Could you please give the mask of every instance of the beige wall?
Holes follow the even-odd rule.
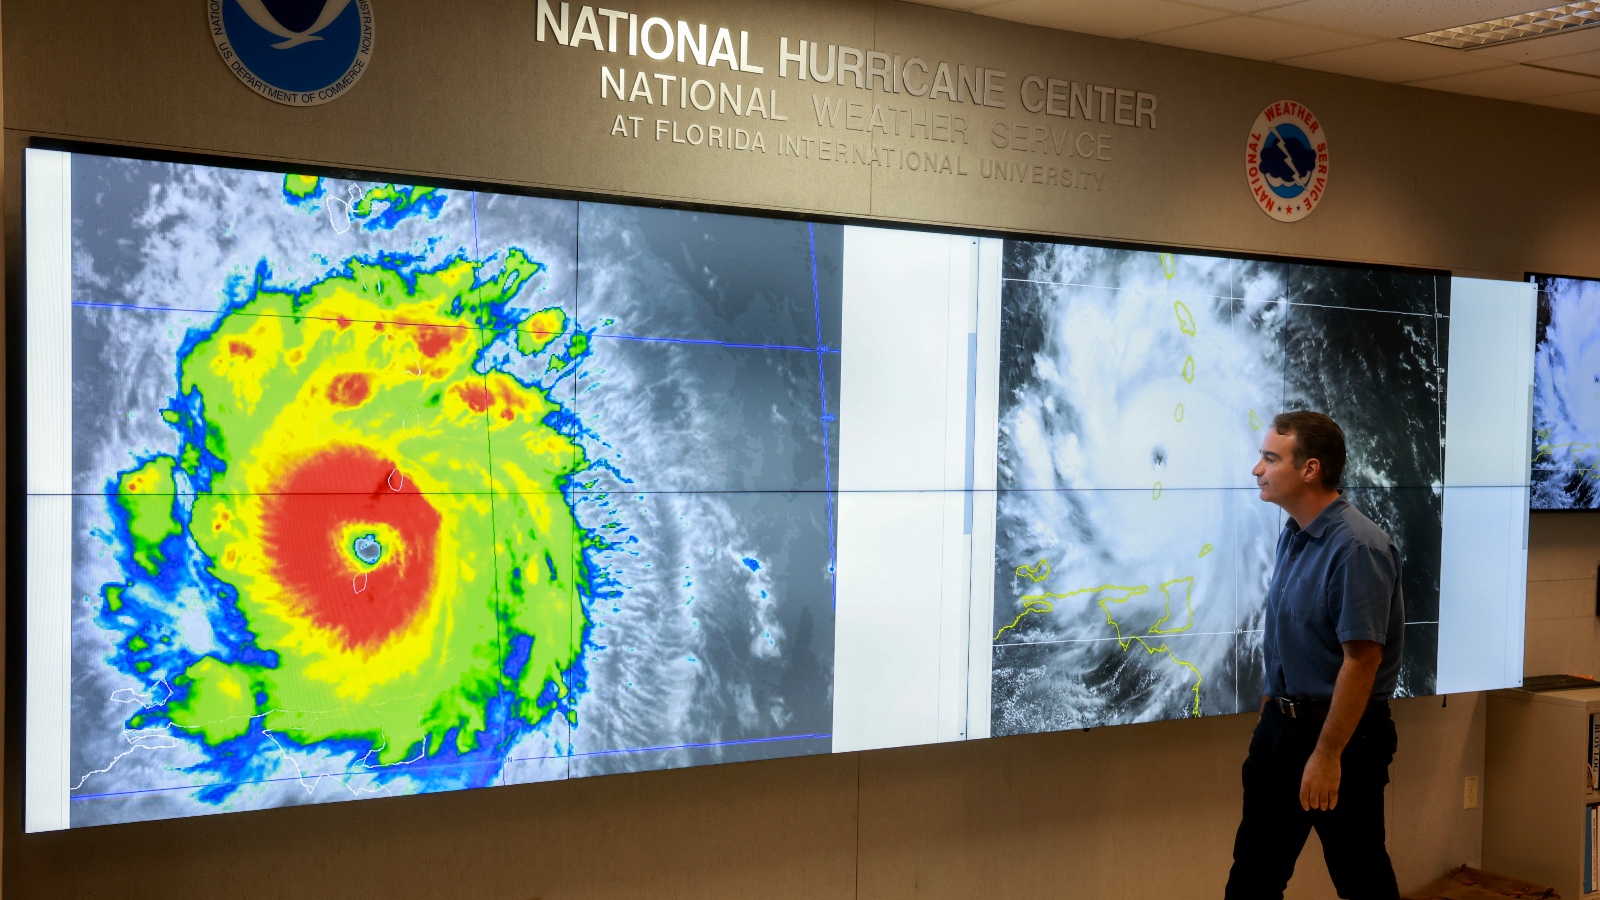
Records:
[[[1219,897],[1227,875],[1241,796],[1237,777],[1254,716],[1229,716],[1194,722],[1176,722],[864,754],[861,759],[859,884],[861,897]],[[1477,861],[1481,853],[1481,810],[1463,811],[1458,773],[1482,773],[1485,705],[1480,695],[1458,695],[1444,708],[1439,698],[1419,698],[1394,704],[1402,745],[1392,770],[1389,817],[1391,851],[1402,886],[1418,886],[1457,864]],[[1292,899],[1334,896],[1314,838],[1288,894]]]
[[[1524,674],[1579,674],[1600,679],[1600,622],[1596,608],[1596,579],[1600,564],[1600,515],[1588,513],[1544,513],[1531,516]]]
[[[1528,269],[1600,277],[1600,245],[1592,239],[1600,185],[1580,179],[1545,189],[1555,148],[1600,146],[1597,117],[1397,87],[1147,45],[1059,33],[890,2],[823,0],[786,4],[662,2],[636,11],[748,29],[770,75],[746,81],[777,92],[790,136],[849,138],[810,119],[810,91],[771,74],[779,34],[1007,69],[1012,90],[1027,72],[1136,88],[1160,96],[1160,128],[1119,132],[1102,191],[1071,192],[768,155],[747,157],[608,135],[614,112],[599,97],[599,65],[622,60],[534,41],[531,0],[485,0],[456,4],[379,0],[373,68],[346,98],[316,109],[287,109],[253,96],[224,70],[202,24],[201,3],[10,2],[4,6],[5,229],[8,272],[19,272],[20,150],[33,134],[637,197],[1442,268],[1515,278]],[[723,897],[1216,896],[1227,871],[1249,715],[1047,735],[21,836],[15,732],[7,758],[4,888],[12,897],[264,897],[469,896],[500,900],[570,897]],[[1461,810],[1462,777],[1482,773],[1484,702],[1478,694],[1397,702],[1401,741],[1391,792],[1391,847],[1404,888],[1481,855],[1481,811]],[[1581,517],[1534,521],[1528,670],[1600,670],[1587,581],[1600,553],[1600,527]],[[1242,175],[1245,130],[1265,103],[1290,97],[1308,103],[1329,128],[1333,169],[1327,203],[1304,223],[1282,226],[1253,208]],[[1296,898],[1333,896],[1313,853],[1290,891]],[[971,109],[975,142],[994,121],[1062,121]],[[959,152],[1005,158],[980,143]]]

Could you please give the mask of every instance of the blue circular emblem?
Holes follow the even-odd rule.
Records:
[[[1267,106],[1256,119],[1246,144],[1246,175],[1253,200],[1269,216],[1282,222],[1294,222],[1308,215],[1322,202],[1328,184],[1329,160],[1327,133],[1322,124],[1308,108],[1296,101],[1280,101]]]
[[[335,99],[354,85],[369,65],[373,40],[373,15],[370,0],[207,0],[209,25],[218,50],[226,64],[242,82],[266,98],[291,106],[313,106]]]

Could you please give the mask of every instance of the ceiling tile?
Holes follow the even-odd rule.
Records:
[[[926,6],[958,10],[972,10],[983,6],[992,5],[993,0],[915,0],[916,4]]]
[[[971,7],[974,12],[1018,22],[1082,33],[1121,38],[1126,38],[1222,18],[1227,13],[1163,0],[1117,0],[1113,3],[1102,0],[1007,0],[1000,3]]]
[[[1533,65],[1539,68],[1578,73],[1592,76],[1600,76],[1600,50],[1590,52],[1543,60]],[[1596,89],[1600,89],[1600,84],[1595,84]]]
[[[1457,51],[1394,38],[1542,9],[1548,0],[1051,0],[913,0],[927,6],[966,11],[1015,22],[1115,38],[1137,38],[1146,42],[1427,88],[1600,114],[1600,26],[1476,51]]]
[[[1600,89],[1600,81],[1586,76],[1533,68],[1521,65],[1491,70],[1411,82],[1412,86],[1507,100],[1520,100]]]
[[[1404,82],[1509,66],[1504,60],[1472,53],[1441,48],[1409,41],[1386,41],[1381,43],[1280,60],[1288,65],[1390,82]]]
[[[1306,0],[1175,0],[1187,5],[1219,10],[1235,13],[1252,13],[1264,10],[1292,5]]]
[[[1466,52],[1487,55],[1516,62],[1527,62],[1580,53],[1593,50],[1600,50],[1600,26],[1589,26],[1569,31],[1532,39],[1485,47]]]
[[[1171,46],[1257,60],[1273,60],[1346,48],[1372,43],[1378,39],[1328,31],[1297,24],[1244,16],[1238,16],[1142,36],[1141,40]]]
[[[1301,3],[1262,12],[1263,16],[1339,30],[1385,37],[1396,38],[1528,12],[1553,5],[1546,0],[1383,0],[1307,0]]]
[[[1528,102],[1538,105],[1553,107],[1594,114],[1600,114],[1600,90],[1595,90],[1552,97],[1536,99]]]

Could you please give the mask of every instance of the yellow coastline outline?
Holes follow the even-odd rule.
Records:
[[[1552,443],[1545,442],[1538,445],[1533,461],[1534,465],[1544,460],[1556,462],[1556,451],[1565,450],[1569,458],[1575,459],[1579,453],[1599,447],[1600,442],[1574,442]],[[1600,480],[1600,466],[1578,466],[1572,471],[1584,473],[1584,477],[1594,480]],[[1552,434],[1547,428],[1536,433],[1535,437],[1547,441]]]
[[[1193,314],[1181,300],[1176,300],[1174,304],[1174,311],[1177,316],[1180,330],[1183,334],[1193,337],[1197,332],[1197,326]]]
[[[1113,628],[1120,649],[1127,652],[1135,642],[1151,656],[1165,654],[1174,664],[1192,671],[1196,680],[1191,689],[1193,701],[1188,714],[1193,717],[1201,716],[1200,691],[1203,675],[1193,663],[1179,658],[1166,642],[1152,643],[1145,638],[1183,633],[1194,626],[1192,602],[1194,578],[1188,575],[1160,583],[1159,588],[1166,600],[1163,613],[1144,635],[1125,635],[1109,604],[1126,602],[1149,593],[1149,585],[1128,586],[1108,584],[1058,593],[1050,592],[1019,597],[1024,607],[1012,622],[1000,628],[993,637],[996,642],[1006,631],[1015,629],[1027,615],[1053,613],[1055,602],[1085,595],[1110,594],[1096,601],[1106,616],[1107,624]],[[1181,626],[1169,628],[1162,627],[1173,617],[1171,588],[1180,584],[1185,585],[1183,602],[1185,621]],[[1037,583],[1047,578],[1051,570],[1047,559],[1041,559],[1037,564],[1016,567],[1016,573]]]

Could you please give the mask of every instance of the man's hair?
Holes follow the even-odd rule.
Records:
[[[1293,436],[1295,444],[1292,462],[1298,469],[1310,459],[1317,459],[1320,463],[1321,482],[1324,488],[1331,489],[1337,488],[1346,462],[1346,443],[1342,429],[1332,418],[1322,413],[1302,410],[1277,414],[1272,421],[1272,426],[1279,435]]]

